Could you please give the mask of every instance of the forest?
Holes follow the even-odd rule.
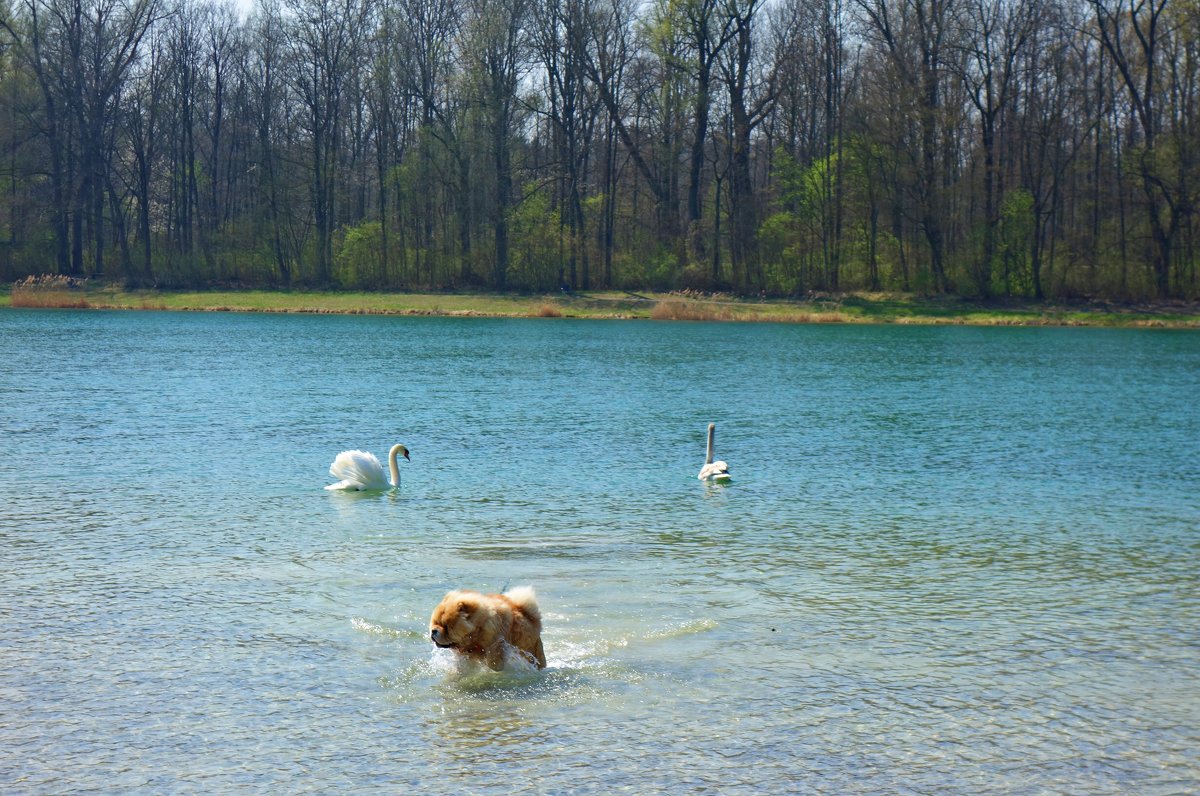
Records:
[[[784,296],[824,291],[905,291],[987,298],[1139,300],[1200,297],[1197,203],[1200,186],[1200,4],[1193,0],[254,0],[253,6],[207,0],[0,0],[0,279],[51,273],[149,287],[309,287],[362,290],[457,289],[512,291],[687,289]]]

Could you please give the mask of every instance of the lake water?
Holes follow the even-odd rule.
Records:
[[[0,313],[0,784],[5,793],[121,792],[432,793],[1171,794],[1200,791],[1200,334],[1170,331],[750,325],[652,322],[6,310]],[[544,612],[547,671],[465,672],[426,638],[430,611],[451,587],[497,591],[508,585],[535,585]],[[397,441],[412,450],[398,491],[362,495],[325,492],[330,461],[343,448],[384,452]],[[697,481],[708,421],[736,480],[726,488]]]

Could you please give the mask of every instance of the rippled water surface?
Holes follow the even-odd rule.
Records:
[[[1197,332],[809,326],[3,310],[0,316],[0,790],[10,793],[114,792],[679,793],[1168,794],[1200,791],[1200,336]],[[448,588],[498,589],[527,582],[537,588],[545,616],[546,672],[464,672],[426,640],[429,612]],[[412,450],[399,491],[355,496],[324,491],[332,456],[349,447],[383,452],[396,441]],[[737,480],[726,488],[698,482],[708,421]]]

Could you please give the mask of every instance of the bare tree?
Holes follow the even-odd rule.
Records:
[[[125,136],[132,159],[129,183],[137,205],[137,232],[141,261],[131,279],[133,283],[154,283],[154,237],[152,226],[154,171],[160,167],[163,103],[168,75],[166,65],[165,49],[154,37],[161,34],[152,33],[147,55],[136,68],[123,95],[126,106],[122,116],[126,119]]]
[[[517,92],[520,81],[528,66],[529,49],[526,25],[530,9],[528,0],[471,0],[472,12],[466,31],[465,56],[489,147],[493,174],[493,205],[491,209],[494,242],[492,284],[499,289],[505,289],[509,262],[509,213],[514,200],[513,146],[512,139],[516,131],[519,110]]]
[[[719,58],[723,50],[739,33],[733,16],[722,13],[721,0],[686,0],[679,9],[684,38],[690,58],[689,64],[692,84],[692,132],[688,163],[688,189],[686,215],[689,254],[697,263],[705,258],[704,239],[699,228],[703,208],[702,203],[703,190],[702,177],[706,154],[705,150],[709,127],[709,115],[712,104],[712,85]]]
[[[774,64],[772,60],[756,58],[755,48],[759,43],[757,23],[763,6],[762,0],[725,0],[722,11],[729,21],[733,34],[731,45],[723,54],[721,69],[728,95],[731,125],[730,147],[731,231],[731,258],[736,280],[745,291],[754,286],[761,290],[764,284],[757,248],[758,212],[752,173],[752,137],[756,129],[768,115],[775,98],[774,85]]]
[[[914,192],[918,205],[918,219],[928,247],[934,290],[945,291],[950,288],[946,267],[945,221],[948,211],[946,192],[944,93],[949,56],[947,51],[955,0],[856,0],[874,40],[885,51],[905,93],[893,99],[910,103],[916,129]]]
[[[1154,244],[1151,266],[1158,295],[1166,297],[1170,292],[1170,273],[1175,240],[1183,219],[1191,213],[1191,198],[1185,184],[1181,183],[1164,156],[1163,138],[1179,127],[1168,128],[1160,100],[1168,96],[1162,75],[1164,51],[1175,33],[1168,11],[1168,0],[1090,0],[1095,16],[1098,36],[1120,74],[1140,130],[1142,144],[1137,161],[1148,221]]]
[[[606,111],[603,120],[603,135],[600,142],[603,153],[601,190],[603,198],[598,242],[603,258],[604,281],[607,286],[613,284],[613,257],[616,240],[617,195],[620,169],[618,161],[618,140],[624,145],[642,175],[653,175],[623,122],[622,107],[624,103],[625,74],[632,56],[631,27],[635,6],[628,0],[580,0],[581,20],[579,35],[571,40],[577,64],[595,92],[596,98]]]
[[[467,109],[465,91],[460,90],[461,48],[458,44],[466,11],[457,0],[399,0],[398,11],[405,24],[398,27],[397,35],[411,62],[410,68],[405,72],[407,88],[419,105],[419,130],[416,150],[418,177],[427,188],[413,200],[418,218],[417,239],[418,254],[425,252],[429,281],[433,282],[433,258],[438,193],[431,189],[435,180],[447,193],[446,202],[452,206],[456,222],[460,280],[465,283],[472,281],[474,208],[471,178],[471,157],[466,139]],[[448,164],[438,160],[438,155],[449,159]],[[418,256],[418,279],[422,264]]]
[[[999,200],[1003,193],[1003,172],[998,161],[998,126],[1001,113],[1014,97],[1019,58],[1033,31],[1041,3],[1037,0],[966,0],[960,11],[961,32],[954,38],[965,55],[957,64],[969,99],[977,114],[983,152],[983,173],[984,223],[982,251],[976,259],[973,275],[977,290],[985,297],[991,294],[992,268],[996,253],[996,232],[999,221]]]
[[[332,273],[334,232],[338,222],[337,190],[339,151],[344,133],[347,87],[351,79],[351,71],[358,66],[359,36],[364,27],[367,10],[362,0],[292,0],[290,7],[293,18],[290,28],[291,51],[291,80],[305,109],[311,168],[310,190],[317,243],[314,279],[319,284],[328,283]]]
[[[585,244],[586,221],[583,204],[586,174],[591,153],[589,144],[599,111],[599,104],[593,88],[586,81],[581,62],[585,48],[586,29],[583,6],[576,0],[546,0],[534,6],[534,23],[533,39],[545,85],[545,93],[549,102],[547,116],[552,127],[557,178],[564,208],[560,222],[560,234],[565,225],[567,233],[565,280],[560,266],[559,282],[568,284],[573,289],[590,287],[588,249]]]
[[[91,273],[104,273],[104,258],[107,247],[105,201],[110,184],[109,175],[121,90],[139,53],[139,45],[159,12],[156,0],[20,0],[26,26],[17,39],[18,50],[35,75],[43,99],[46,137],[50,147],[54,226],[59,270],[66,274],[83,273],[85,232],[93,243]]]

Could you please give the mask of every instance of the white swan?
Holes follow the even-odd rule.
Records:
[[[329,468],[330,475],[341,480],[336,483],[325,486],[327,490],[381,490],[400,486],[400,477],[397,459],[398,455],[403,455],[406,460],[410,461],[408,448],[401,444],[396,444],[389,449],[388,460],[391,478],[390,483],[385,478],[382,466],[374,454],[360,450],[350,450],[339,453]]]
[[[697,476],[699,480],[719,482],[727,482],[732,480],[727,462],[719,460],[713,462],[715,428],[715,424],[711,422],[708,426],[707,449],[705,463]]]

